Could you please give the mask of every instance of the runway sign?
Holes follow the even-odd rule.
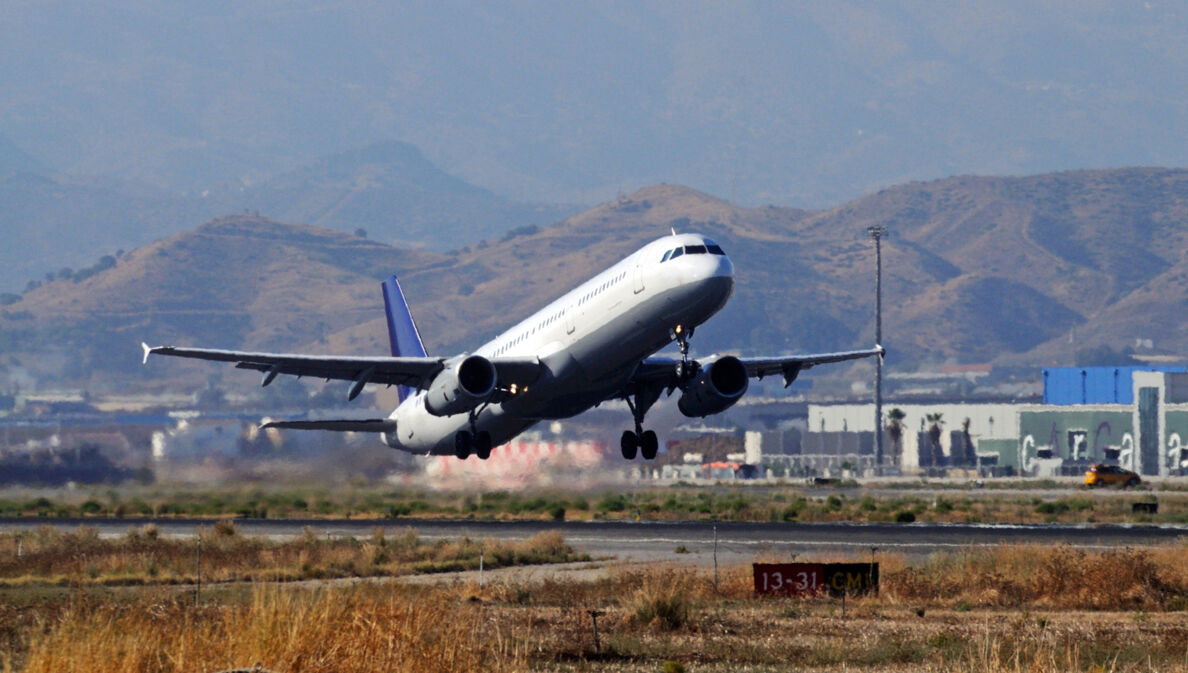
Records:
[[[878,591],[878,564],[860,563],[817,564],[807,563],[788,563],[784,564],[753,564],[754,582],[756,594],[795,597],[812,597],[826,592],[834,596],[853,596]]]

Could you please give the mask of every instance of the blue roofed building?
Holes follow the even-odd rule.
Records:
[[[1043,404],[1063,406],[1072,405],[1119,404],[1130,405],[1134,403],[1133,376],[1136,371],[1145,372],[1182,373],[1188,371],[1188,366],[1154,366],[1141,365],[1135,366],[1101,367],[1052,367],[1043,369]]]

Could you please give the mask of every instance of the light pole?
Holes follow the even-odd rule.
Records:
[[[874,239],[876,256],[876,314],[875,337],[876,345],[882,347],[881,314],[881,239],[888,234],[887,226],[880,224],[867,226],[867,235]],[[881,474],[883,467],[883,432],[882,409],[882,377],[883,357],[879,355],[876,359],[875,412],[875,437],[876,441],[875,452],[876,474]]]

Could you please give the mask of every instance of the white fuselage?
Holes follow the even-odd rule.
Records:
[[[732,264],[725,254],[686,254],[661,262],[667,251],[683,246],[703,247],[704,236],[681,234],[654,241],[553,302],[477,349],[474,354],[490,358],[518,356],[539,358],[547,373],[509,399],[481,407],[474,422],[477,430],[489,432],[495,445],[501,445],[540,420],[566,418],[579,414],[622,390],[640,362],[673,341],[673,329],[679,325],[688,330],[702,323],[723,307],[733,290]],[[455,453],[455,435],[471,426],[468,413],[437,417],[425,410],[423,390],[405,399],[389,417],[396,421],[396,432],[383,435],[386,445],[415,453],[449,455]]]

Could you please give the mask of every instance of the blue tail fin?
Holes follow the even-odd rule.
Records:
[[[391,352],[394,357],[423,357],[427,355],[421,338],[412,317],[403,293],[394,274],[382,283]],[[407,386],[398,386],[398,396],[403,403],[415,390]]]

